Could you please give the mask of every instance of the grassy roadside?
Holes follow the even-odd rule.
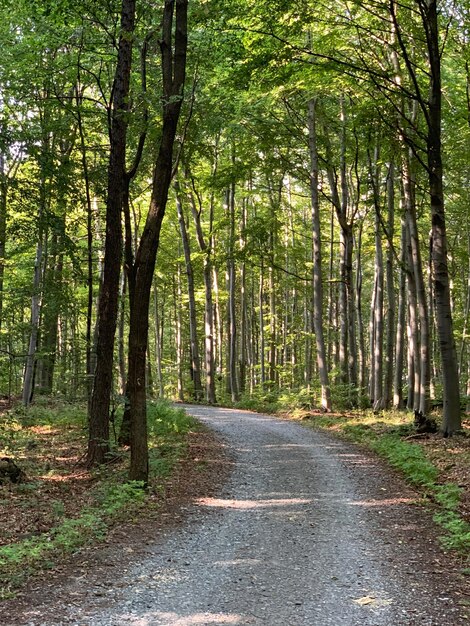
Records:
[[[187,434],[197,426],[191,417],[163,402],[150,403],[148,409],[151,477],[148,491],[143,491],[140,484],[127,482],[127,451],[121,451],[116,461],[91,473],[83,467],[83,457],[86,447],[86,415],[84,407],[44,401],[26,410],[21,407],[0,414],[0,457],[12,457],[26,474],[26,479],[18,484],[3,482],[0,486],[0,518],[2,522],[0,537],[0,600],[13,596],[17,588],[33,573],[52,567],[66,555],[74,552],[86,545],[103,540],[114,523],[135,519],[143,508],[158,507],[159,495],[176,464],[185,454]]]
[[[408,482],[418,488],[425,498],[433,505],[435,510],[434,519],[444,531],[440,539],[444,548],[456,550],[463,554],[470,555],[470,525],[464,505],[468,485],[464,484],[470,467],[470,439],[464,435],[459,435],[449,440],[445,440],[438,435],[413,439],[413,426],[411,417],[401,412],[386,412],[376,415],[370,411],[364,411],[359,414],[341,415],[315,415],[306,420],[309,426],[326,430],[335,433],[348,440],[365,446],[383,457],[391,466],[400,471]],[[453,476],[455,480],[446,480],[446,470],[454,469]],[[457,481],[459,467],[462,468],[462,482]]]
[[[298,406],[304,403],[290,394],[280,397],[267,394],[265,398],[256,398],[240,403],[239,407],[271,413],[291,419],[302,420],[307,426],[324,430],[367,448],[378,454],[403,475],[405,479],[419,490],[427,502],[433,507],[434,519],[442,529],[440,540],[444,548],[455,550],[467,558],[468,567],[465,572],[470,574],[470,422],[465,420],[463,433],[447,439],[438,434],[415,438],[412,414],[402,411],[386,411],[375,413],[370,410],[349,411],[344,413],[320,414]]]

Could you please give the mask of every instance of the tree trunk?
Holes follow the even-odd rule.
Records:
[[[180,401],[184,401],[183,361],[183,349],[182,326],[182,317],[180,303],[182,299],[181,274],[180,264],[178,264],[177,275],[177,281],[174,287],[173,297],[174,303],[174,312],[176,336],[176,359],[177,381],[177,396]]]
[[[406,309],[406,273],[405,269],[406,261],[406,224],[403,216],[401,227],[400,267],[398,298],[397,324],[395,344],[395,367],[393,385],[393,404],[394,408],[403,408],[403,380],[404,358],[405,317]]]
[[[395,177],[395,169],[393,161],[389,165],[387,179],[387,210],[388,214],[387,231],[386,268],[385,272],[386,280],[387,305],[386,314],[385,366],[384,379],[384,407],[389,409],[391,404],[393,395],[394,353],[395,341],[395,308],[396,304],[394,280],[394,266],[393,239],[395,228],[394,222],[395,218],[395,191],[394,187]]]
[[[416,408],[425,415],[429,409],[430,362],[429,318],[425,284],[421,256],[416,214],[415,189],[415,183],[411,168],[411,155],[403,159],[403,181],[405,205],[406,222],[408,230],[410,253],[409,266],[414,275],[414,282],[416,286],[416,296],[419,327],[417,334],[419,338],[419,387],[414,391],[419,395],[415,400]]]
[[[31,300],[31,328],[23,380],[22,401],[24,406],[28,406],[32,402],[34,382],[34,370],[38,337],[41,306],[41,293],[42,275],[43,253],[42,228],[40,228],[39,239],[37,244],[34,271],[33,286],[33,292]]]
[[[5,157],[2,151],[0,149],[0,331],[2,327],[3,317],[4,283],[6,248],[6,235],[7,213],[8,205],[7,201],[8,189],[8,179],[5,164]]]
[[[37,364],[36,387],[44,394],[51,394],[53,389],[54,368],[55,368],[57,344],[59,315],[62,292],[63,272],[63,254],[58,249],[57,233],[54,233],[51,244],[51,253],[49,257],[48,269],[45,278],[47,293],[42,311],[42,322],[41,327],[40,350],[41,355]]]
[[[321,243],[320,211],[318,191],[318,161],[315,112],[316,100],[311,98],[308,107],[309,145],[310,153],[310,185],[312,220],[313,250],[313,322],[316,344],[317,364],[321,389],[321,405],[324,411],[331,411],[331,400],[323,326],[323,289]]]
[[[212,255],[211,246],[207,244],[203,233],[201,221],[201,213],[202,205],[197,209],[194,196],[191,192],[189,198],[194,222],[196,230],[196,236],[200,250],[204,254],[203,269],[205,296],[204,324],[205,326],[205,358],[206,380],[206,401],[210,404],[215,404],[216,400],[215,387],[215,369],[214,346],[214,319],[212,289]],[[210,200],[209,231],[212,232],[213,216],[213,196]]]
[[[356,302],[358,337],[358,359],[359,363],[358,380],[358,385],[359,393],[362,397],[366,395],[366,355],[364,331],[364,327],[362,315],[362,282],[363,278],[362,269],[362,244],[363,222],[361,221],[357,238],[356,273],[356,286],[355,290]]]
[[[121,213],[124,189],[128,100],[129,92],[136,4],[135,0],[123,0],[121,7],[121,32],[113,87],[112,114],[110,133],[110,150],[108,174],[106,210],[106,233],[103,278],[100,288],[97,327],[97,355],[93,389],[89,417],[89,438],[87,456],[87,466],[105,463],[109,450],[109,411],[112,386],[114,342],[118,315],[119,287],[122,247]]]
[[[374,293],[375,297],[373,309],[374,342],[371,357],[371,369],[374,373],[373,378],[374,383],[372,391],[372,404],[375,410],[379,410],[384,408],[383,395],[383,347],[384,323],[383,319],[384,283],[383,256],[380,221],[378,212],[380,207],[376,207],[375,232],[375,286]]]
[[[238,398],[237,353],[237,332],[236,309],[236,278],[234,253],[235,231],[235,185],[232,183],[227,193],[227,206],[229,225],[229,255],[227,268],[228,304],[228,324],[227,328],[228,332],[228,386],[230,393],[232,402],[236,402]]]
[[[176,195],[176,205],[185,262],[188,291],[189,317],[190,336],[191,366],[193,385],[193,397],[197,402],[202,399],[203,393],[201,379],[201,371],[199,353],[199,347],[197,333],[197,325],[196,302],[194,284],[194,276],[191,258],[190,244],[183,212],[179,183],[176,180],[174,184]]]
[[[136,254],[133,270],[135,281],[134,301],[130,313],[129,348],[129,395],[131,414],[131,452],[130,479],[140,481],[146,484],[148,480],[148,451],[145,377],[148,334],[148,319],[150,294],[158,247],[162,222],[164,217],[173,170],[173,147],[182,103],[186,64],[187,36],[187,0],[165,0],[162,28],[161,46],[164,96],[163,103],[163,122],[158,155],[153,174],[152,193],[148,215]],[[174,13],[176,16],[174,27],[173,23]]]
[[[457,357],[454,337],[447,256],[447,241],[444,202],[441,139],[442,96],[441,87],[441,53],[438,26],[437,0],[420,0],[419,4],[428,48],[428,59],[430,70],[430,84],[428,110],[427,152],[430,196],[431,200],[432,246],[431,253],[434,281],[435,309],[442,364],[444,405],[443,410],[443,433],[449,436],[461,428],[459,377]]]

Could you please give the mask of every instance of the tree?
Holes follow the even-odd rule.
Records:
[[[98,318],[97,356],[89,418],[89,439],[87,457],[87,464],[92,465],[104,463],[109,452],[109,411],[112,386],[114,342],[118,312],[119,283],[122,249],[122,238],[121,215],[124,189],[128,102],[129,96],[136,4],[135,0],[123,0],[121,7],[121,31],[112,94],[109,159],[106,208],[106,231],[103,278],[100,287]]]
[[[130,479],[147,482],[148,478],[148,457],[145,378],[146,372],[146,358],[148,338],[148,322],[150,295],[162,223],[164,217],[170,184],[174,170],[173,149],[182,103],[186,69],[187,39],[187,0],[165,0],[162,27],[162,36],[160,44],[163,92],[161,137],[152,180],[152,194],[148,214],[136,254],[132,270],[134,281],[134,299],[130,312],[129,342],[128,386],[131,426],[131,454]]]

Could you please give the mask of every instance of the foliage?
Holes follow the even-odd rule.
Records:
[[[148,491],[144,490],[141,483],[125,481],[125,470],[121,462],[97,469],[86,498],[89,502],[73,518],[67,517],[64,507],[65,501],[57,499],[44,502],[43,506],[50,507],[57,523],[47,531],[0,547],[0,598],[8,597],[30,574],[52,566],[67,554],[72,553],[84,546],[103,540],[112,526],[133,519],[141,508],[153,506],[152,494],[161,489],[162,485],[186,450],[185,437],[189,430],[195,427],[194,420],[179,408],[173,408],[168,402],[160,401],[149,404],[150,428],[151,462],[151,476]],[[86,421],[84,407],[61,402],[52,402],[42,398],[39,402],[26,409],[20,405],[0,417],[0,454],[12,456],[26,469],[27,482],[13,487],[17,493],[25,496],[20,500],[26,504],[33,493],[37,493],[40,477],[45,471],[41,458],[42,446],[46,445],[50,454],[57,449],[57,454],[64,454],[64,446],[75,445],[77,432],[81,431]],[[52,465],[47,474],[49,478],[63,476],[63,469],[55,469]],[[38,433],[45,435],[45,445],[40,441]],[[64,493],[63,497],[73,497],[73,491]]]

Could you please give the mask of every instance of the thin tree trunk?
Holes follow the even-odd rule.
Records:
[[[174,303],[176,338],[176,358],[177,380],[177,396],[180,401],[184,401],[183,363],[183,350],[182,327],[182,319],[180,303],[182,298],[181,277],[181,271],[180,266],[178,263],[177,276],[177,283],[174,289],[173,297]]]
[[[323,289],[321,243],[320,209],[318,191],[318,161],[315,112],[316,100],[311,98],[308,107],[309,143],[310,155],[310,187],[312,218],[313,252],[313,321],[316,343],[317,364],[321,389],[321,405],[324,411],[331,411],[331,397],[327,364],[327,358],[325,346],[323,324]]]
[[[265,347],[264,315],[264,267],[263,260],[261,260],[261,264],[259,280],[258,302],[259,304],[259,334],[260,338],[259,343],[259,352],[260,374],[260,381],[262,389],[264,389],[266,385]]]
[[[415,185],[411,169],[411,158],[405,158],[403,163],[405,208],[406,214],[406,221],[409,235],[410,257],[410,268],[414,275],[419,323],[419,388],[414,390],[418,393],[418,398],[415,398],[415,408],[425,414],[427,413],[429,406],[430,362],[429,319],[425,285],[417,225],[415,195],[414,189]]]
[[[91,196],[89,171],[88,162],[86,151],[85,134],[81,112],[81,96],[79,92],[79,86],[76,86],[75,93],[77,116],[77,123],[80,141],[80,149],[85,190],[86,203],[87,245],[87,303],[86,326],[86,382],[88,415],[90,414],[91,408],[91,401],[93,385],[94,367],[92,360],[93,341],[92,336],[93,298],[93,287],[94,283],[93,274],[93,209]]]
[[[121,280],[119,294],[119,312],[118,335],[118,354],[119,376],[120,395],[125,396],[126,392],[126,371],[125,348],[125,329],[126,291],[127,279],[125,269],[121,273]]]
[[[374,151],[373,161],[369,152],[369,163],[370,175],[373,191],[373,199],[375,210],[374,232],[375,248],[374,289],[371,311],[371,323],[372,327],[371,338],[371,399],[374,410],[380,410],[384,408],[383,387],[383,349],[384,327],[384,271],[382,237],[380,196],[379,185],[380,174],[379,161],[379,151],[377,146]]]
[[[412,271],[411,248],[409,230],[407,225],[407,256],[408,278],[408,394],[407,409],[419,410],[420,376],[419,340],[418,314],[415,273]]]
[[[394,187],[395,177],[395,169],[393,161],[389,165],[387,179],[387,209],[388,213],[387,230],[386,271],[385,269],[386,281],[387,304],[386,317],[385,363],[384,384],[384,407],[389,408],[392,402],[393,392],[394,358],[395,336],[395,308],[396,304],[394,280],[394,257],[392,245],[395,227],[394,223],[395,217],[395,191]]]
[[[37,364],[36,385],[42,393],[51,395],[53,388],[54,371],[56,359],[58,328],[59,314],[61,298],[61,291],[63,279],[63,254],[58,251],[57,233],[52,236],[50,260],[48,264],[49,268],[44,282],[49,285],[51,289],[48,293],[49,297],[45,300],[42,312],[42,316],[40,348],[41,355]]]
[[[227,194],[227,205],[229,225],[229,254],[227,271],[228,281],[228,324],[227,328],[228,332],[228,376],[229,388],[232,402],[236,402],[238,398],[237,353],[237,331],[236,308],[236,278],[234,252],[235,226],[235,186],[233,182]]]
[[[199,195],[199,210],[197,209],[193,193],[189,194],[190,205],[196,230],[196,236],[200,250],[204,254],[203,271],[205,294],[204,324],[205,328],[205,357],[206,379],[206,401],[210,404],[216,403],[215,382],[214,334],[214,319],[212,289],[212,257],[211,246],[208,245],[204,237],[201,221],[201,215],[202,205]],[[210,200],[209,232],[212,233],[213,213],[214,209],[213,204],[213,196]]]
[[[362,244],[363,222],[361,221],[359,225],[359,229],[356,247],[357,251],[356,260],[356,290],[355,288],[356,298],[357,324],[358,330],[358,358],[359,362],[358,383],[359,393],[362,397],[366,395],[366,355],[364,331],[364,326],[362,314],[362,283],[363,279],[362,260]]]
[[[201,372],[197,331],[197,323],[196,302],[194,284],[194,275],[191,258],[190,244],[183,212],[179,183],[175,181],[174,185],[176,193],[176,201],[178,220],[184,255],[188,290],[189,318],[190,336],[191,366],[193,385],[193,396],[196,401],[201,401],[203,394],[201,379]]]
[[[22,402],[24,406],[29,406],[32,400],[33,395],[34,377],[34,369],[38,337],[41,306],[41,293],[42,275],[43,253],[43,239],[42,229],[40,229],[39,238],[36,249],[33,284],[33,292],[31,300],[31,328],[23,380]]]
[[[393,386],[393,407],[398,408],[403,408],[403,380],[404,358],[405,317],[406,311],[406,274],[405,270],[406,260],[406,224],[404,218],[402,218],[401,231],[400,264],[398,299],[397,326],[395,344],[395,366]]]

